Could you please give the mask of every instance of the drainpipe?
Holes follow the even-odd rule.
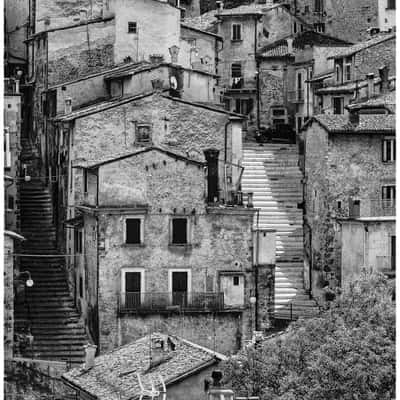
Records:
[[[258,291],[258,281],[259,269],[258,271],[259,263],[259,214],[260,210],[258,208],[257,210],[257,220],[256,225],[257,233],[256,238],[257,236],[257,250],[256,255],[255,276],[255,296],[256,300],[255,305],[255,330],[258,331],[258,304],[259,300]]]
[[[259,132],[260,128],[260,63],[257,57],[257,45],[258,47],[257,38],[257,28],[258,16],[255,17],[254,38],[254,57],[256,61],[256,71],[257,77],[256,82],[257,110],[257,129]]]
[[[99,230],[99,217],[97,212],[96,214],[96,219],[97,241],[97,262],[96,297],[96,307],[94,311],[95,312],[96,326],[95,339],[97,342],[97,351],[99,352],[100,348],[100,344],[99,323],[99,259],[100,261],[99,252],[99,239],[100,235]],[[96,209],[98,209],[99,203],[99,170],[98,170],[96,179],[97,181],[96,205]]]

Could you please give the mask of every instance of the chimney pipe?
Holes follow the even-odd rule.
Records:
[[[385,92],[389,91],[389,70],[388,66],[384,66],[380,68],[379,69],[379,74],[381,81],[380,83],[381,93],[387,93]]]
[[[370,73],[366,75],[367,81],[367,98],[371,98],[374,94],[374,73]]]
[[[207,193],[208,193],[207,197],[208,203],[214,203],[218,202],[219,198],[218,185],[218,162],[219,150],[213,149],[204,150],[205,157],[207,162]]]
[[[359,125],[359,112],[356,110],[350,110],[349,113],[349,120],[350,124],[354,126],[355,127]]]
[[[84,346],[85,352],[85,360],[84,369],[87,370],[93,367],[94,365],[94,361],[97,348],[97,346],[89,343],[88,344]]]
[[[70,114],[72,111],[72,99],[69,97],[65,99],[65,106],[64,110],[65,114]]]

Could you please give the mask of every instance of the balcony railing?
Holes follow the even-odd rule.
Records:
[[[294,103],[303,103],[304,101],[304,90],[296,90],[292,91],[289,91],[288,94],[288,101]]]
[[[372,217],[396,216],[396,204],[395,200],[371,200],[370,203],[370,209],[369,216]]]
[[[16,80],[12,78],[4,78],[4,94],[7,95],[13,95],[18,93],[18,85],[16,84]]]
[[[218,311],[224,309],[224,297],[223,293],[217,292],[126,292],[121,294],[119,305],[119,310],[121,313],[134,312],[157,312],[180,311]]]

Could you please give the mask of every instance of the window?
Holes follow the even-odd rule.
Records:
[[[282,108],[284,107],[280,108],[271,108],[272,116],[272,123],[275,127],[275,125],[286,124],[287,122],[287,112],[286,108]]]
[[[351,65],[350,63],[346,63],[344,66],[344,80],[347,81],[351,81]]]
[[[231,67],[231,74],[232,78],[238,78],[242,77],[242,65],[239,63],[233,63]]]
[[[172,219],[171,228],[171,244],[181,245],[188,244],[189,240],[188,239],[188,219],[183,217],[178,217],[180,218],[174,218]]]
[[[343,114],[344,112],[344,101],[343,97],[334,97],[332,98],[333,106],[333,113],[336,114]]]
[[[233,285],[235,286],[239,286],[239,276],[233,276]]]
[[[125,221],[125,243],[128,244],[141,244],[142,242],[142,219],[140,218],[127,218]]]
[[[293,27],[293,31],[296,35],[297,31],[297,24],[298,23],[294,22]]]
[[[133,309],[137,309],[141,304],[144,300],[145,292],[145,270],[142,268],[124,267],[121,272],[121,306],[128,310]]]
[[[342,83],[342,74],[341,67],[340,65],[336,65],[335,69],[336,73],[336,82],[337,84]]]
[[[323,12],[323,0],[315,0],[314,5],[314,11],[319,13]]]
[[[83,295],[83,278],[81,275],[79,278],[79,295],[82,299]]]
[[[387,3],[387,9],[395,10],[393,9],[397,8],[395,6],[395,0],[388,0]]]
[[[310,9],[309,10],[309,5],[305,5],[304,8],[304,13],[307,14],[309,13]]]
[[[382,186],[382,200],[385,202],[394,202],[396,198],[396,189],[395,185],[384,185],[386,186]]]
[[[128,22],[128,33],[133,34],[137,34],[137,22]]]
[[[7,204],[7,209],[9,210],[13,210],[14,208],[14,197],[10,195],[9,194],[7,201],[8,199]]]
[[[83,234],[82,230],[75,230],[74,233],[74,241],[75,253],[80,254],[82,254],[83,246]]]
[[[241,31],[242,29],[242,25],[240,24],[232,24],[232,38],[231,36],[232,41],[241,41],[242,39]]]
[[[392,162],[396,160],[396,145],[395,138],[393,137],[391,138],[384,138],[382,142],[382,161],[385,162]]]
[[[253,99],[235,99],[235,107],[234,112],[239,113],[244,115],[248,115],[253,109]]]
[[[9,129],[10,128],[6,127],[4,129],[4,154],[5,168],[11,168],[11,155],[10,136]]]
[[[140,144],[151,144],[151,138],[152,128],[151,124],[137,124],[136,127],[136,132],[135,143]]]
[[[83,172],[83,183],[84,193],[87,194],[88,190],[88,173],[87,169],[84,169]]]

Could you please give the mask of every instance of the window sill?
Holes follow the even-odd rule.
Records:
[[[382,161],[383,164],[387,164],[391,165],[395,164],[396,161],[394,160],[392,161]]]
[[[167,246],[173,248],[192,248],[192,244],[186,243],[188,244],[179,244],[171,243]]]
[[[145,247],[145,244],[143,243],[124,243],[120,246],[122,247],[131,248],[141,248]]]
[[[231,39],[231,42],[243,42],[243,39]]]

